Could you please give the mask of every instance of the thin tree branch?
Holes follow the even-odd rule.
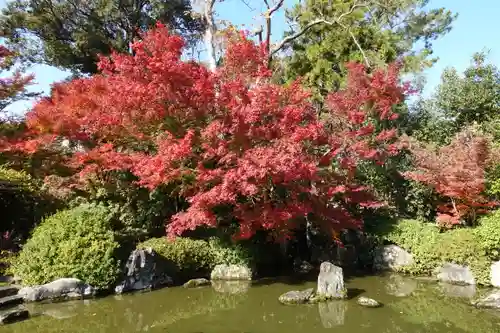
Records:
[[[363,7],[368,7],[368,4],[358,4],[354,3],[350,10],[340,15],[335,19],[331,21],[324,19],[317,19],[309,23],[301,30],[291,35],[286,37],[280,42],[277,45],[273,50],[269,52],[269,60],[271,60],[272,56],[281,50],[289,43],[295,40],[303,35],[313,27],[318,25],[323,24],[331,26],[338,25],[348,31],[350,35],[357,47],[360,51],[363,57],[365,63],[367,67],[371,67],[370,62],[356,37],[352,31],[341,22],[343,18],[353,13],[355,9]]]
[[[271,31],[272,25],[271,27],[272,19],[271,21],[272,14],[273,14],[283,6],[284,2],[284,0],[280,0],[271,7],[268,1],[269,0],[263,0],[267,8],[267,10],[265,14],[266,24],[266,49],[268,54],[271,54],[270,50],[271,46],[271,37],[272,33]],[[268,65],[270,63],[271,59],[271,57],[269,57],[268,61]]]

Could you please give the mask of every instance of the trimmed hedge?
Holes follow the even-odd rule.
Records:
[[[248,251],[241,246],[224,242],[217,238],[211,238],[207,240],[194,239],[185,237],[179,237],[172,240],[163,237],[150,239],[136,246],[143,249],[151,247],[154,250],[171,264],[173,272],[169,272],[179,279],[186,279],[208,275],[213,268],[219,264],[239,264],[248,266],[252,265],[251,257]]]
[[[500,210],[480,218],[478,227],[472,228],[459,228],[442,232],[433,224],[412,220],[402,220],[388,233],[382,236],[385,240],[397,245],[412,253],[416,263],[411,266],[402,268],[403,273],[422,275],[431,275],[435,269],[445,262],[450,262],[470,266],[479,284],[488,285],[490,277],[490,266],[493,261],[500,259]]]
[[[18,257],[13,260],[11,272],[20,277],[24,285],[45,284],[58,278],[69,277],[78,278],[99,289],[106,289],[112,286],[118,279],[120,272],[120,262],[115,258],[119,246],[112,229],[113,214],[106,207],[99,205],[85,204],[77,207],[59,212],[45,219],[34,231],[32,236],[23,247]]]

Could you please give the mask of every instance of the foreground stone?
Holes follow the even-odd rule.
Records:
[[[373,308],[381,307],[383,305],[377,301],[373,299],[361,296],[357,300],[357,304],[364,307]]]
[[[16,309],[11,309],[6,311],[0,312],[0,324],[4,325],[7,324],[23,320],[29,318],[30,314],[29,314],[28,310],[21,308],[14,308]]]
[[[473,274],[468,266],[463,266],[452,263],[445,263],[435,271],[438,280],[442,282],[446,282],[451,284],[468,285],[475,285],[476,283],[475,279]]]
[[[413,256],[408,252],[400,247],[396,245],[387,245],[379,248],[375,250],[374,262],[373,265],[376,270],[386,270],[397,271],[402,268],[406,266],[412,265],[414,262]]]
[[[296,304],[303,304],[308,303],[310,299],[314,296],[314,288],[310,288],[302,291],[290,291],[286,293],[281,295],[278,299],[280,303],[287,305]]]
[[[76,278],[62,278],[46,284],[32,287],[26,287],[19,290],[18,295],[22,297],[27,302],[34,302],[46,300],[60,300],[90,297],[95,295],[95,291],[93,287]]]
[[[12,295],[6,297],[0,298],[0,308],[4,308],[9,307],[23,303],[23,297],[22,297],[18,295]]]
[[[215,266],[211,273],[211,280],[252,280],[252,272],[250,268],[242,265],[229,265],[223,264]]]
[[[19,288],[18,288],[14,286],[2,286],[4,287],[0,287],[0,298],[6,297],[9,296],[17,295]]]
[[[344,282],[343,272],[342,268],[335,265],[329,262],[323,262],[320,266],[320,272],[318,276],[317,289],[317,294],[316,296],[320,299],[343,299],[347,298],[347,291],[345,287]]]
[[[126,292],[140,290],[150,290],[172,283],[172,278],[166,274],[166,263],[164,263],[162,259],[151,247],[147,249],[136,249],[130,254],[124,269],[124,279],[115,288],[115,293],[119,294]]]
[[[210,281],[204,278],[198,278],[196,279],[192,279],[184,283],[183,287],[188,288],[193,288],[209,285],[212,283]]]
[[[500,309],[500,290],[495,290],[489,294],[485,297],[478,300],[472,302],[473,305],[478,308],[493,309]]]

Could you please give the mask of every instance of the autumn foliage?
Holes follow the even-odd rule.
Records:
[[[494,156],[500,156],[494,152],[488,139],[476,134],[470,129],[465,129],[457,135],[455,139],[448,145],[437,149],[433,149],[406,138],[401,138],[412,153],[415,161],[415,170],[404,174],[408,178],[425,184],[431,187],[446,200],[438,208],[437,220],[440,225],[449,227],[459,224],[473,224],[478,215],[487,212],[498,204],[490,201],[484,196],[485,186],[485,173],[490,162],[494,162]]]
[[[348,209],[379,206],[366,187],[354,181],[358,164],[365,161],[382,164],[388,156],[398,153],[395,141],[397,133],[390,123],[398,117],[391,108],[403,100],[406,86],[400,86],[397,65],[368,75],[362,65],[351,63],[348,84],[345,90],[329,95],[328,111],[335,124],[322,122],[309,100],[309,94],[297,82],[286,86],[271,83],[265,46],[256,45],[242,34],[231,38],[222,66],[213,73],[199,63],[180,60],[184,43],[180,37],[169,34],[164,26],[158,25],[133,45],[133,55],[115,53],[99,62],[100,74],[55,85],[51,97],[40,101],[27,116],[29,132],[24,140],[12,143],[11,148],[34,152],[41,149],[58,149],[57,143],[62,137],[78,143],[84,148],[68,154],[67,163],[75,172],[71,179],[74,184],[85,182],[95,175],[117,170],[130,172],[137,177],[138,184],[151,189],[170,183],[178,184],[180,195],[189,200],[189,208],[171,217],[167,224],[169,235],[180,235],[199,226],[217,227],[226,218],[239,222],[239,237],[249,237],[258,229],[285,232],[302,221],[306,214],[313,213],[316,222],[331,230],[359,226],[361,221]],[[223,216],[217,213],[222,206],[230,213]]]

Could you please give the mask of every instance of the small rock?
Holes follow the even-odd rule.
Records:
[[[19,290],[18,295],[28,302],[33,302],[47,300],[62,300],[76,298],[92,297],[95,293],[95,291],[93,287],[76,278],[62,278],[43,285],[30,287],[26,287]]]
[[[20,308],[14,308],[16,309],[11,309],[6,311],[0,312],[0,324],[6,324],[15,322],[23,320],[29,318],[29,313],[26,309]]]
[[[473,274],[468,266],[463,266],[452,263],[445,263],[435,271],[438,281],[454,284],[467,285],[475,285],[476,283],[475,279]]]
[[[500,290],[497,290],[490,293],[490,294],[485,297],[478,300],[472,302],[473,305],[478,308],[493,309],[500,309]]]
[[[358,304],[364,307],[375,308],[380,307],[381,305],[379,302],[373,299],[361,296],[357,300],[357,304]]]
[[[314,288],[310,288],[302,291],[290,291],[286,293],[281,295],[279,298],[279,302],[286,305],[295,304],[303,304],[308,302],[310,298],[314,295]]]
[[[198,278],[196,279],[192,279],[184,283],[183,287],[188,288],[192,288],[209,285],[212,283],[210,281],[204,278]]]
[[[2,286],[4,287],[0,287],[0,298],[6,297],[8,296],[17,295],[19,288],[12,286]]]
[[[329,262],[323,262],[320,267],[320,272],[318,276],[317,289],[317,293],[320,298],[331,299],[343,299],[347,298],[347,291],[345,287],[344,282],[343,271],[341,267],[336,266]]]
[[[216,265],[211,273],[211,280],[252,280],[252,272],[250,268],[242,265],[229,265],[224,264],[220,265]]]
[[[1,298],[0,299],[0,308],[4,308],[16,305],[23,303],[23,297],[18,295],[11,295],[13,296],[9,296]]]
[[[408,252],[400,247],[396,245],[387,245],[379,248],[375,251],[374,261],[373,265],[376,270],[389,270],[396,271],[403,267],[408,266],[413,264],[414,262],[413,256]]]

